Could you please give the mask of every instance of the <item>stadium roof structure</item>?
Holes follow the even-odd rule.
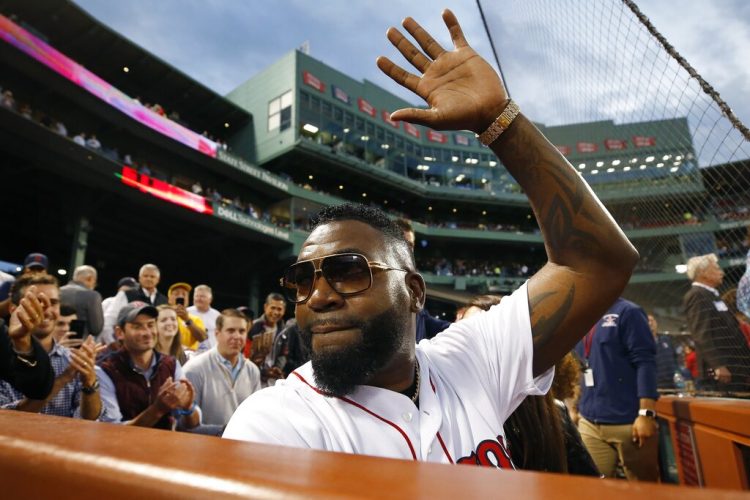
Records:
[[[70,0],[46,0],[42,2],[34,2],[14,0],[0,0],[0,13],[15,19],[17,23],[32,32],[118,88],[132,96],[140,96],[145,101],[159,104],[166,110],[176,110],[185,122],[219,136],[223,135],[224,124],[229,123],[234,128],[251,120],[251,115],[245,110],[103,24]],[[123,71],[124,66],[128,68],[127,73]]]

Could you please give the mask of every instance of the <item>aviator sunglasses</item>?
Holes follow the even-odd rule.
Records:
[[[343,296],[353,295],[364,291],[372,287],[373,270],[380,271],[396,271],[409,272],[409,270],[391,267],[383,263],[370,261],[363,255],[355,253],[344,253],[296,262],[286,270],[280,282],[288,299],[295,304],[300,304],[305,302],[310,298],[319,272],[336,293]]]

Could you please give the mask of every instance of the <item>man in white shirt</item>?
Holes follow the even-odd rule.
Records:
[[[200,352],[207,350],[216,346],[215,332],[216,328],[216,322],[221,313],[217,310],[211,307],[213,298],[212,290],[208,285],[202,284],[195,287],[193,294],[193,305],[187,308],[188,313],[199,317],[202,321],[207,335],[207,339],[200,343],[198,351]]]
[[[410,17],[403,23],[425,52],[421,52],[395,28],[388,30],[388,38],[423,75],[410,74],[383,57],[377,63],[386,74],[427,101],[430,109],[402,108],[390,117],[441,130],[474,130],[525,190],[545,238],[548,263],[522,287],[496,307],[450,327],[430,340],[415,343],[416,314],[422,309],[426,293],[424,280],[416,271],[413,256],[400,228],[381,211],[360,205],[338,205],[322,210],[296,261],[284,274],[281,284],[296,307],[295,313],[303,341],[311,352],[311,360],[272,387],[255,393],[239,406],[226,429],[223,437],[298,447],[428,461],[512,467],[503,432],[503,421],[527,395],[545,393],[551,381],[554,363],[565,355],[623,291],[638,258],[636,251],[579,174],[510,100],[496,72],[468,45],[454,15],[448,9],[442,13],[456,49],[447,52]]]
[[[184,373],[195,389],[195,401],[202,411],[202,424],[224,427],[240,403],[253,393],[260,389],[260,372],[257,366],[242,356],[242,351],[247,337],[248,322],[244,315],[235,309],[226,309],[220,313],[216,326],[216,346],[208,351],[192,359],[184,368]]]

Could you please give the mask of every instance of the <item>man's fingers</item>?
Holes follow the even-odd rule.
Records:
[[[386,57],[380,56],[376,61],[379,68],[388,76],[396,82],[412,92],[417,93],[417,87],[420,81],[419,77],[408,72],[394,63]]]
[[[429,33],[425,30],[411,17],[408,17],[403,20],[402,25],[414,38],[425,53],[434,60],[446,51],[440,44],[435,41]]]
[[[400,31],[392,27],[387,30],[387,37],[389,40],[414,67],[423,73],[430,67],[430,60],[407,39],[402,35]]]
[[[391,114],[391,120],[404,121],[417,124],[429,126],[433,121],[435,116],[433,110],[414,108],[404,108],[396,111]]]
[[[443,19],[450,33],[452,41],[453,41],[455,48],[467,47],[468,44],[458,21],[450,9],[445,9],[442,14]]]
[[[40,292],[40,293],[36,295],[36,298],[40,304],[42,311],[42,312],[52,305],[50,300],[44,293]]]

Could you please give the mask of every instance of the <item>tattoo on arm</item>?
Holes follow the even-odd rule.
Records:
[[[542,293],[530,298],[530,308],[532,325],[532,337],[535,351],[550,341],[557,329],[569,312],[571,310],[575,294],[575,285],[571,285],[565,298],[563,303],[558,306],[556,310],[549,310],[542,305],[545,301],[558,293],[557,291],[551,291]]]

